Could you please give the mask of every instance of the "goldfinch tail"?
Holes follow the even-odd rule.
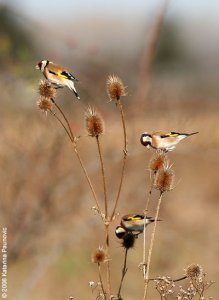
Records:
[[[80,98],[76,90],[74,89],[72,89],[72,90],[77,98],[79,101],[80,99]]]
[[[67,84],[70,90],[72,90],[75,95],[79,101],[80,98],[75,88],[74,83],[73,81],[68,81],[68,84]]]
[[[200,133],[198,132],[194,132],[186,135],[189,136],[194,135]]]

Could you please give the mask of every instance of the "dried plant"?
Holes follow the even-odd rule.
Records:
[[[207,297],[206,292],[213,283],[212,281],[207,281],[205,277],[207,275],[203,272],[203,268],[199,265],[193,264],[186,268],[185,272],[185,276],[174,280],[169,277],[163,276],[152,280],[155,282],[155,287],[160,296],[160,299],[168,300],[173,298],[179,300],[188,300],[197,299],[201,300],[208,299],[212,299],[212,297]],[[184,285],[178,285],[175,283],[184,280]]]
[[[153,175],[154,175],[167,164],[167,155],[165,151],[158,149],[154,154],[150,160],[149,165],[149,169],[151,172],[153,177]]]
[[[107,92],[110,99],[110,101],[115,101],[117,107],[119,107],[119,110],[121,118],[123,130],[124,145],[123,152],[123,162],[120,180],[118,191],[113,209],[110,220],[112,221],[114,219],[119,200],[121,192],[124,177],[126,161],[127,156],[128,152],[128,142],[126,128],[124,112],[122,103],[121,102],[121,97],[123,97],[127,95],[122,81],[119,77],[114,75],[110,75],[107,80]]]
[[[38,88],[39,94],[41,96],[45,98],[52,99],[50,98],[55,98],[56,94],[56,90],[55,89],[52,85],[48,80],[40,80]]]
[[[98,266],[98,282],[90,281],[89,285],[92,292],[92,298],[107,300],[113,299],[122,300],[122,289],[125,277],[128,271],[127,264],[127,257],[130,249],[134,248],[138,234],[144,232],[143,245],[143,260],[141,264],[143,268],[144,289],[143,300],[147,299],[149,283],[153,281],[161,300],[175,299],[182,300],[188,300],[193,299],[196,295],[201,300],[205,299],[206,290],[210,287],[212,283],[205,280],[205,274],[201,266],[197,264],[193,264],[187,267],[183,277],[173,280],[168,276],[164,276],[153,279],[150,278],[150,273],[157,226],[162,200],[165,193],[171,191],[174,187],[175,175],[172,166],[169,162],[167,153],[161,150],[157,150],[152,156],[149,162],[148,166],[150,173],[150,180],[144,212],[145,219],[149,209],[152,192],[159,194],[156,200],[156,207],[153,227],[148,248],[148,253],[146,257],[146,225],[136,234],[122,226],[122,222],[120,227],[124,233],[121,237],[124,251],[124,261],[121,272],[121,278],[116,296],[112,295],[112,288],[111,284],[112,270],[110,250],[111,252],[110,228],[115,218],[121,194],[124,179],[126,162],[128,153],[128,141],[124,110],[122,101],[122,97],[126,96],[126,89],[122,81],[118,76],[110,75],[106,82],[106,90],[111,103],[114,103],[120,118],[123,138],[122,165],[121,172],[119,175],[119,183],[115,198],[111,206],[109,206],[109,193],[111,194],[106,177],[106,169],[107,165],[104,158],[104,154],[103,142],[105,130],[105,125],[103,117],[99,114],[95,108],[89,106],[86,110],[84,116],[85,128],[89,137],[93,140],[96,145],[96,157],[99,162],[99,170],[102,181],[102,196],[98,197],[96,191],[96,186],[92,183],[92,178],[88,172],[78,147],[78,140],[84,137],[76,133],[72,129],[68,118],[65,112],[62,108],[56,101],[56,91],[48,80],[40,81],[38,89],[40,96],[36,106],[42,111],[51,114],[58,122],[64,130],[72,146],[73,151],[77,158],[87,181],[95,202],[93,209],[97,212],[101,219],[104,230],[104,247],[100,247],[95,250],[91,257],[91,262]],[[158,21],[155,35],[157,36],[163,16],[164,9]],[[188,285],[183,287],[176,284],[183,280],[187,281]],[[50,204],[48,200],[47,204],[48,208]],[[150,54],[150,60],[152,60],[151,52]],[[140,220],[145,220],[142,216]]]
[[[164,193],[173,189],[174,179],[174,172],[171,166],[167,163],[163,164],[163,168],[159,169],[155,176],[154,180],[153,185],[154,188],[159,190],[160,191],[160,195],[157,204],[155,215],[155,220],[150,242],[147,260],[146,264],[144,260],[143,263],[144,269],[144,278],[145,284],[144,291],[144,295],[143,299],[145,300],[147,297],[147,293],[149,281],[149,276],[151,261],[152,254],[154,245],[156,228],[162,199]],[[145,251],[145,245],[144,243],[143,251]],[[143,254],[144,259],[145,258],[145,254]],[[144,242],[145,244],[145,239]]]
[[[101,269],[101,264],[106,262],[107,260],[107,254],[103,247],[100,247],[93,253],[92,258],[92,262],[97,264],[98,266],[98,272],[100,285],[101,289],[101,294],[99,291],[99,295],[104,299],[106,299],[106,292],[105,292],[102,278]]]
[[[155,177],[154,186],[155,189],[159,190],[162,195],[165,192],[170,191],[173,189],[174,183],[174,176],[175,178],[174,172],[171,165],[167,164],[169,163],[165,164],[163,168],[159,170]]]
[[[121,79],[117,76],[113,75],[110,75],[107,80],[107,92],[109,97],[111,101],[118,101],[121,97],[126,96],[126,93],[125,88],[123,84]]]
[[[51,111],[53,106],[53,102],[49,99],[51,98],[46,98],[42,96],[41,96],[39,100],[37,102],[37,106],[41,111],[46,113]]]
[[[155,287],[159,294],[160,294],[160,298],[164,300],[165,299],[167,299],[169,295],[173,295],[174,294],[174,290],[175,284],[171,279],[172,278],[163,276],[164,277],[159,277],[155,280]]]
[[[125,250],[125,254],[124,263],[122,270],[122,275],[119,288],[117,295],[117,300],[122,300],[121,295],[122,286],[124,279],[125,276],[128,270],[127,267],[127,258],[128,250],[132,249],[134,246],[136,240],[136,236],[131,232],[128,232],[123,236],[122,241],[122,245]]]
[[[125,88],[121,80],[116,76],[109,76],[107,83],[107,92],[111,101],[115,102],[119,110],[123,132],[124,143],[123,144],[123,161],[118,190],[111,213],[108,204],[108,192],[106,178],[105,166],[101,141],[105,129],[104,120],[98,112],[94,108],[88,107],[85,113],[85,125],[88,135],[96,141],[98,157],[100,164],[100,171],[102,178],[104,210],[96,194],[93,184],[82,159],[77,146],[78,139],[75,133],[73,132],[68,119],[62,108],[58,105],[55,99],[57,93],[48,81],[41,81],[39,85],[39,91],[40,97],[37,103],[38,108],[45,113],[50,112],[64,129],[72,145],[77,158],[84,173],[94,198],[96,206],[94,208],[101,217],[105,230],[105,248],[99,247],[92,255],[91,261],[98,266],[98,275],[99,281],[90,283],[92,294],[97,293],[96,299],[102,299],[106,300],[114,298],[118,300],[122,300],[121,292],[125,276],[128,270],[127,265],[127,259],[128,251],[134,247],[136,240],[136,236],[131,232],[124,233],[122,237],[122,246],[124,249],[124,263],[122,269],[122,274],[116,298],[111,294],[111,281],[110,252],[110,241],[109,228],[115,217],[117,207],[119,202],[124,176],[125,167],[128,150],[127,134],[123,107],[120,98],[126,95]],[[200,299],[204,299],[204,292],[211,286],[212,282],[205,281],[205,275],[202,269],[199,265],[192,264],[186,268],[184,277],[174,280],[169,277],[159,277],[153,280],[149,278],[151,266],[151,261],[154,245],[156,229],[162,200],[164,193],[173,190],[174,184],[175,174],[168,160],[167,155],[164,151],[158,150],[153,155],[149,162],[150,180],[150,184],[144,213],[146,218],[150,202],[152,191],[158,190],[159,194],[155,214],[155,219],[150,241],[147,259],[146,258],[146,234],[144,229],[143,250],[143,260],[144,294],[143,299],[146,300],[149,282],[154,281],[156,289],[162,299],[168,299],[168,297],[175,297],[180,300],[191,299],[197,294]],[[189,286],[186,288],[176,287],[176,282],[189,279]],[[101,266],[104,262],[106,266],[106,284],[104,283]]]
[[[85,119],[86,129],[88,133],[89,136],[93,137],[97,137],[104,133],[104,122],[101,116],[97,114],[97,113],[94,108],[88,107],[87,111],[85,113]]]

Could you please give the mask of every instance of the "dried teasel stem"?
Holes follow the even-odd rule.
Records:
[[[97,209],[97,212],[101,215],[103,222],[104,220],[104,218],[101,213],[101,210],[97,196],[92,183],[89,176],[83,161],[77,149],[76,143],[74,141],[74,151],[78,159],[82,169],[84,173],[90,188],[94,198]]]
[[[163,194],[168,191],[171,191],[173,188],[174,177],[174,173],[171,167],[167,162],[162,169],[160,169],[156,175],[154,183],[154,187],[160,191],[160,197],[159,197],[157,206],[156,211],[154,225],[151,237],[147,262],[147,268],[145,277],[145,281],[144,294],[143,300],[146,300],[148,287],[149,279],[149,273],[150,269],[151,259],[153,248],[155,237],[156,228],[160,209]]]
[[[103,221],[105,221],[103,216],[101,213],[101,211],[98,199],[92,183],[89,176],[83,161],[78,151],[77,146],[75,135],[73,133],[68,120],[61,108],[60,108],[54,100],[55,99],[51,99],[52,102],[57,108],[63,117],[67,125],[67,128],[66,126],[63,122],[56,114],[56,113],[51,110],[49,110],[51,114],[55,117],[64,129],[74,147],[74,151],[79,161],[81,167],[84,173],[86,179],[93,195],[96,206],[98,212],[101,216]]]
[[[106,265],[107,263],[106,272],[107,289],[107,291],[110,299],[111,291],[111,274],[110,265],[110,261],[109,259],[107,260]],[[109,239],[109,224],[111,224],[107,221],[105,221],[105,234],[106,248],[106,252],[107,258],[109,258],[109,246],[110,246]]]
[[[107,257],[109,257],[109,231],[108,210],[108,200],[105,171],[105,167],[99,138],[102,133],[103,135],[104,129],[104,124],[103,120],[100,115],[98,115],[94,108],[88,107],[88,108],[85,114],[85,122],[87,131],[89,135],[90,136],[95,138],[97,143],[98,153],[100,161],[102,178],[103,183],[104,197],[105,214],[103,219],[105,228],[105,235],[106,249]],[[107,292],[109,296],[111,293],[110,266],[110,262],[111,261],[107,260],[106,274],[107,286]]]
[[[124,153],[123,158],[123,162],[121,174],[119,186],[118,190],[117,195],[114,206],[111,216],[111,220],[113,219],[115,215],[116,209],[117,208],[120,196],[123,182],[124,178],[125,171],[126,161],[128,150],[128,145],[126,129],[125,121],[124,117],[123,108],[120,100],[118,100],[120,111],[121,118],[123,127],[124,143],[124,147],[123,152]]]
[[[128,144],[126,128],[124,112],[123,107],[121,102],[121,98],[122,96],[126,96],[126,93],[125,88],[122,81],[119,77],[114,75],[110,75],[107,80],[107,92],[109,97],[111,101],[115,101],[116,104],[119,109],[120,114],[122,123],[123,131],[124,142],[123,151],[123,162],[121,174],[120,181],[116,198],[110,220],[114,218],[116,210],[120,196],[124,177],[126,161],[128,150]]]
[[[63,117],[68,127],[69,132],[71,136],[72,141],[74,141],[75,138],[72,130],[68,120],[64,113],[58,104],[55,102],[54,98],[51,98],[51,100],[59,111]]]
[[[63,122],[57,115],[54,111],[50,110],[51,115],[53,115],[58,121],[64,129],[68,136],[71,142],[73,142],[72,138],[68,130]]]
[[[104,247],[100,247],[93,253],[92,258],[92,262],[97,264],[98,266],[98,271],[100,286],[102,291],[103,299],[105,300],[106,298],[106,294],[104,290],[104,287],[102,279],[101,268],[101,264],[106,262],[107,260],[106,251],[102,248]]]
[[[121,293],[122,285],[124,280],[125,274],[126,276],[127,270],[128,270],[126,266],[127,264],[127,258],[128,250],[133,248],[136,240],[136,238],[132,232],[127,232],[124,236],[123,238],[122,245],[125,250],[125,256],[124,263],[122,271],[122,275],[119,288],[117,295],[117,299],[119,300],[120,299],[122,300]]]
[[[144,212],[145,218],[147,215],[147,214],[151,197],[153,188],[154,186],[156,176],[158,171],[168,164],[166,153],[162,150],[157,150],[153,156],[152,157],[149,163],[149,167],[151,178],[150,185],[147,197],[146,206]],[[146,278],[146,229],[145,231],[146,224],[144,225],[143,240],[143,271],[144,281]]]
[[[102,153],[100,143],[99,136],[96,136],[96,140],[97,144],[99,157],[101,166],[102,180],[103,180],[104,196],[105,212],[105,218],[107,222],[108,219],[108,213],[107,192],[106,182],[105,173],[105,169]]]
[[[124,278],[126,274],[128,269],[127,270],[126,264],[127,266],[127,258],[128,250],[130,249],[126,248],[125,251],[125,256],[124,263],[122,271],[122,275],[119,288],[117,295],[117,299],[120,300],[122,300],[121,295],[122,283],[123,285]]]
[[[147,268],[146,272],[145,279],[144,293],[143,300],[146,300],[147,296],[147,293],[149,281],[149,276],[151,260],[154,243],[155,238],[155,234],[156,230],[157,222],[159,214],[161,202],[162,200],[163,192],[160,192],[160,196],[158,202],[156,210],[155,218],[153,230],[151,236],[150,244],[149,249],[147,261]]]
[[[106,293],[105,292],[103,283],[102,279],[101,270],[101,266],[99,262],[98,265],[98,272],[100,284],[103,296],[103,299],[106,300]]]

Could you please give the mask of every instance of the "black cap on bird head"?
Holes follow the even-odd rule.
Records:
[[[141,144],[146,147],[149,148],[151,144],[152,137],[151,134],[150,134],[146,132],[145,132],[141,135],[140,140]]]

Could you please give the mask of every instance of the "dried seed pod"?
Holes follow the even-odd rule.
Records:
[[[126,95],[125,88],[121,80],[118,76],[112,75],[110,75],[107,80],[107,92],[110,99],[111,100],[118,101],[121,97]]]
[[[38,108],[44,112],[46,112],[46,113],[51,110],[53,105],[52,101],[49,98],[41,97],[40,98],[37,102],[37,104]]]
[[[173,170],[172,167],[167,164],[161,169],[160,169],[156,175],[154,183],[154,188],[160,190],[161,193],[168,192],[166,191],[171,191],[173,188],[174,181],[175,175]]]
[[[102,134],[103,134],[104,130],[104,122],[101,116],[97,114],[97,113],[94,108],[88,107],[88,108],[85,114],[85,121],[86,127],[88,134],[92,137],[96,137]]]
[[[40,80],[38,89],[39,91],[40,96],[51,99],[52,98],[54,98],[56,94],[56,91],[52,85],[48,80]]]

